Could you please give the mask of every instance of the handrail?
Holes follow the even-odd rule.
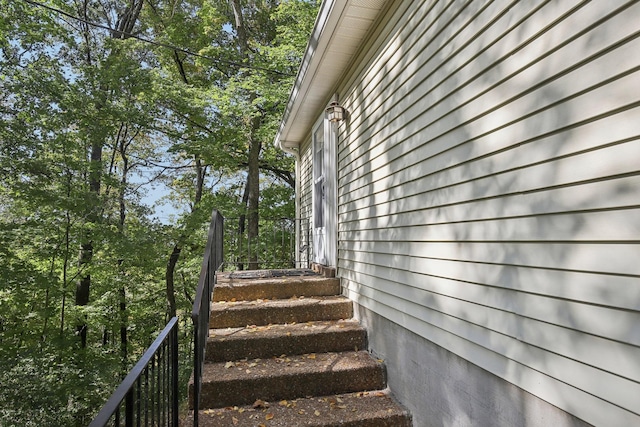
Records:
[[[302,230],[308,230],[308,219],[289,217],[261,217],[259,224],[259,235],[253,238],[249,236],[248,227],[241,227],[238,222],[239,218],[225,218],[225,255],[224,266],[231,269],[242,270],[249,268],[268,269],[279,269],[308,267],[306,261],[309,257],[308,250],[308,235],[302,234]]]
[[[194,426],[198,427],[198,413],[206,342],[209,332],[209,321],[211,296],[216,280],[215,272],[223,263],[223,248],[224,218],[217,210],[213,211],[199,279],[192,312],[192,317],[194,328],[194,355],[193,359],[194,367],[193,402],[194,418]]]
[[[178,380],[178,317],[173,317],[118,387],[88,427],[104,427],[114,417],[114,425],[122,425],[120,420],[123,400],[124,402],[124,423],[126,427],[137,425],[163,425],[177,427],[179,419],[178,396],[179,389]]]

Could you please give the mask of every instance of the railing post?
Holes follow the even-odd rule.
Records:
[[[133,427],[134,423],[133,416],[134,418],[134,398],[133,389],[131,389],[126,393],[125,406],[125,427]]]
[[[178,427],[179,423],[179,356],[178,333],[178,326],[177,323],[171,333],[172,351],[173,384],[172,414],[173,412],[172,421],[172,427]]]
[[[193,425],[197,427],[199,423],[199,407],[206,342],[209,330],[209,319],[211,296],[215,282],[215,272],[222,264],[224,218],[214,209],[212,216],[199,280],[192,312],[192,319],[194,326],[194,351],[193,355],[194,369],[193,400]]]
[[[196,427],[199,425],[198,420],[200,385],[201,378],[200,363],[198,352],[199,330],[199,319],[194,319],[194,376],[193,395],[193,399],[194,421],[193,426]]]

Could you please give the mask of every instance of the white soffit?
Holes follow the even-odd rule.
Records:
[[[368,34],[385,5],[386,0],[325,0],[322,4],[310,39],[308,44],[285,110],[275,142],[280,148],[290,148],[299,146],[313,124],[326,106],[338,82],[359,50]]]

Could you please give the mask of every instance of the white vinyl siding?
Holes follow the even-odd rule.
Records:
[[[463,1],[417,2],[399,9],[384,40],[369,44],[349,81],[341,88],[342,102],[350,114],[339,135],[338,158],[339,273],[347,294],[358,303],[562,409],[598,426],[640,425],[640,131],[640,3],[636,1]]]
[[[311,144],[310,139],[305,143],[301,145],[300,150],[301,154],[300,159],[300,187],[300,202],[299,211],[297,215],[300,220],[300,235],[298,240],[300,243],[300,251],[299,258],[300,262],[303,267],[308,267],[310,262],[313,258],[312,237],[312,189],[313,185],[312,156]]]

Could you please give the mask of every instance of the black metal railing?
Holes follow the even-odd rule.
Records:
[[[208,237],[193,307],[192,314],[194,329],[194,353],[193,357],[194,369],[193,400],[194,418],[194,426],[198,427],[198,415],[206,342],[209,331],[209,323],[211,296],[216,280],[215,272],[222,265],[223,255],[224,218],[218,211],[214,209],[209,229]]]
[[[259,232],[257,237],[250,237],[246,227],[240,223],[239,218],[227,218],[225,225],[225,257],[224,261],[225,269],[235,270],[256,269],[254,268],[272,269],[309,267],[306,262],[309,256],[308,249],[309,249],[308,220],[293,218],[261,218],[259,222]],[[298,245],[296,243],[296,229],[300,230]]]
[[[177,427],[179,418],[178,346],[178,317],[173,317],[119,386],[88,427],[123,426],[127,427],[140,426],[166,426]]]

